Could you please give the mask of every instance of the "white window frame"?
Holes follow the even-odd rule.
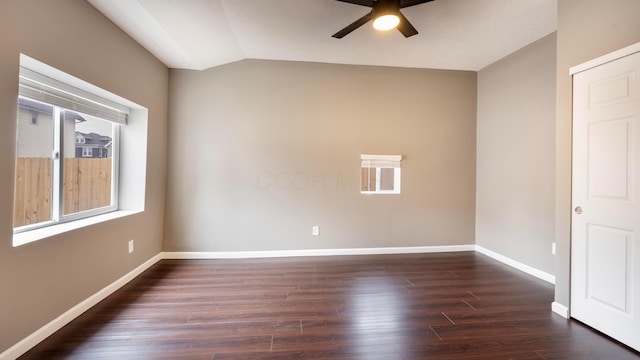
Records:
[[[51,203],[51,218],[50,220],[22,226],[14,228],[14,234],[33,230],[58,224],[112,212],[118,210],[119,166],[120,150],[112,152],[112,158],[111,171],[112,177],[110,194],[111,196],[110,205],[70,214],[64,214],[64,203],[63,205],[64,189],[63,178],[65,157],[64,150],[64,123],[63,119],[65,109],[58,106],[53,105],[53,133],[52,174]],[[114,145],[114,149],[119,149],[119,142],[120,124],[113,123],[112,128],[112,140]],[[82,157],[85,157],[85,148],[91,151],[90,156],[93,155],[90,147],[83,147]],[[67,141],[72,141],[75,143],[75,138]]]
[[[376,178],[375,189],[367,191],[361,189],[361,194],[401,194],[401,171],[400,164],[402,159],[402,155],[379,155],[361,154],[361,168],[375,169],[376,173]],[[381,190],[381,173],[383,168],[394,168],[394,188],[391,190]],[[369,184],[369,189],[371,189],[373,184]]]
[[[36,70],[24,65],[21,58],[19,96],[30,100],[37,101],[53,106],[53,136],[51,208],[51,219],[49,220],[13,228],[13,233],[17,234],[113,212],[119,210],[119,187],[120,179],[119,172],[120,164],[119,160],[120,152],[119,142],[121,125],[126,124],[128,116],[131,112],[130,108],[99,96],[91,92],[77,88],[60,80],[56,80],[40,73]],[[75,144],[77,139],[64,139],[64,113],[66,109],[87,114],[112,123],[112,138],[113,142],[111,172],[111,194],[110,205],[70,214],[64,214],[64,194],[63,173],[65,156],[64,151],[64,142],[71,141]],[[41,64],[34,60],[26,57],[28,63]],[[82,157],[86,157],[85,150],[83,146]]]
[[[147,151],[149,120],[149,111],[146,107],[66,73],[52,67],[25,54],[20,54],[20,66],[25,67],[48,77],[104,99],[108,99],[113,103],[132,110],[127,119],[127,126],[121,126],[119,136],[120,140],[119,147],[123,156],[119,159],[118,174],[119,181],[118,198],[118,207],[116,211],[40,228],[13,234],[12,245],[16,247],[42,240],[97,224],[134,215],[145,211],[147,174]]]

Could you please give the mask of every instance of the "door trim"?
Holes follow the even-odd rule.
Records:
[[[607,54],[572,67],[569,70],[571,76],[576,74],[618,59],[631,55],[635,53],[640,52],[640,42],[639,42],[626,47],[612,52]]]

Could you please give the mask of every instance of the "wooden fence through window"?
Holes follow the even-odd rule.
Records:
[[[69,214],[110,205],[111,201],[112,158],[65,158],[64,163],[64,214]],[[52,161],[48,158],[30,158],[18,157],[16,165],[15,192],[13,226],[16,227],[39,223],[51,219],[52,174]]]

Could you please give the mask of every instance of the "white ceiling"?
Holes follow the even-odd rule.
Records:
[[[373,30],[369,22],[341,40],[330,37],[334,33],[369,12],[371,8],[329,0],[87,0],[170,68],[204,69],[244,59],[265,59],[462,70],[476,71],[553,32],[557,27],[557,0],[439,0],[403,9],[403,13],[420,33],[407,39],[396,30],[384,33]]]

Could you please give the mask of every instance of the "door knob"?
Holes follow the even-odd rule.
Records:
[[[578,215],[583,213],[583,210],[581,206],[577,206],[574,210],[577,215],[578,213]]]

